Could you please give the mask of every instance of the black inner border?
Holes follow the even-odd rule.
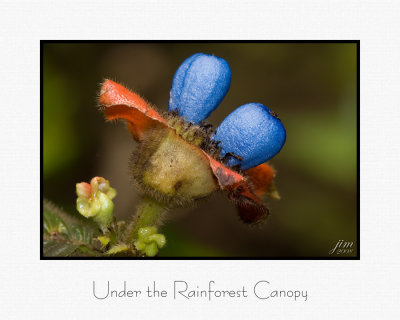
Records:
[[[40,260],[360,260],[360,40],[40,40],[40,231]],[[353,257],[316,257],[312,256],[308,257],[240,257],[45,257],[43,254],[43,198],[44,194],[43,185],[43,48],[45,43],[94,43],[98,44],[111,43],[352,43],[357,45],[357,197],[357,256]]]

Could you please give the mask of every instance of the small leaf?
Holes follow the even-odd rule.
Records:
[[[44,199],[43,214],[43,231],[44,235],[43,250],[44,256],[61,257],[65,257],[73,255],[78,255],[95,256],[101,254],[95,251],[92,244],[93,238],[99,234],[99,231],[92,224],[67,214],[48,201]]]
[[[107,235],[110,239],[110,244],[113,245],[118,244],[116,243],[124,242],[123,239],[124,233],[126,229],[126,225],[125,221],[114,221],[111,225],[110,229],[111,231]]]
[[[124,244],[118,244],[108,250],[105,254],[110,255],[112,255],[124,252],[131,251],[131,249],[128,245]]]
[[[100,236],[95,239],[99,240],[103,248],[107,246],[110,241],[110,238],[106,236]]]
[[[93,230],[94,232],[98,230],[95,224],[91,221],[87,219],[82,218],[79,216],[74,216],[65,212],[59,208],[47,199],[43,199],[43,212],[47,211],[52,214],[57,216],[63,221],[64,225],[68,228],[69,225],[76,225],[84,227]]]
[[[71,256],[84,257],[97,257],[102,256],[102,253],[86,246],[84,245],[80,245],[71,255]]]
[[[43,244],[43,250],[44,256],[55,257],[65,257],[71,255],[78,247],[79,246],[66,242],[59,242],[54,240],[50,240],[46,241],[46,239]]]
[[[69,237],[72,241],[84,243],[89,244],[91,244],[94,236],[93,231],[89,229],[82,226],[72,225],[71,225],[69,229]]]
[[[67,234],[68,232],[67,228],[66,228],[65,224],[60,217],[53,213],[48,210],[44,209],[43,214],[43,226],[44,230],[43,231],[50,235],[53,234]]]

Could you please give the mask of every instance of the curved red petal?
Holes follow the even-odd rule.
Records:
[[[252,188],[255,195],[259,197],[263,197],[268,190],[275,176],[275,173],[272,167],[264,163],[252,168],[245,171],[245,172],[252,184],[253,188]]]
[[[253,190],[246,181],[244,181],[231,185],[227,187],[228,192],[228,196],[236,205],[238,210],[239,216],[243,222],[251,224],[258,223],[262,221],[269,215],[269,211],[267,207],[263,203],[261,199],[253,192]]]
[[[145,132],[147,130],[161,124],[166,125],[165,119],[144,100],[137,94],[132,92],[121,85],[113,81],[106,79],[102,85],[100,92],[99,101],[100,107],[104,108],[105,113],[107,120],[119,119],[123,119],[127,121],[129,130],[136,140],[140,140]]]
[[[269,209],[257,198],[248,198],[243,196],[238,199],[234,201],[237,207],[239,216],[243,222],[250,224],[257,224],[265,220],[269,215]]]
[[[228,168],[223,164],[219,162],[210,156],[210,155],[203,151],[204,153],[207,157],[210,163],[210,166],[214,174],[217,179],[221,189],[224,189],[235,184],[245,181],[245,177],[242,175]]]

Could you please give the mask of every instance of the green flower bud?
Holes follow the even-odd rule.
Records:
[[[134,243],[137,250],[140,251],[149,257],[153,257],[158,253],[158,249],[162,248],[166,243],[165,236],[161,234],[157,234],[157,227],[147,227],[145,228],[140,228],[138,232],[138,240]]]
[[[146,244],[145,253],[148,257],[154,257],[158,252],[157,244],[154,242],[152,242],[147,245]]]
[[[116,190],[110,187],[109,181],[101,177],[94,177],[89,184],[85,182],[76,184],[76,192],[78,196],[76,208],[80,214],[87,218],[92,218],[99,226],[104,233],[113,220],[113,213],[114,205],[112,200],[116,195]]]

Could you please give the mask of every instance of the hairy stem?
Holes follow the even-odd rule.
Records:
[[[163,214],[168,210],[165,205],[147,196],[143,196],[140,201],[139,205],[131,221],[128,225],[124,235],[124,241],[128,244],[132,244],[138,237],[138,233],[139,229],[152,226],[159,226],[161,222]]]

